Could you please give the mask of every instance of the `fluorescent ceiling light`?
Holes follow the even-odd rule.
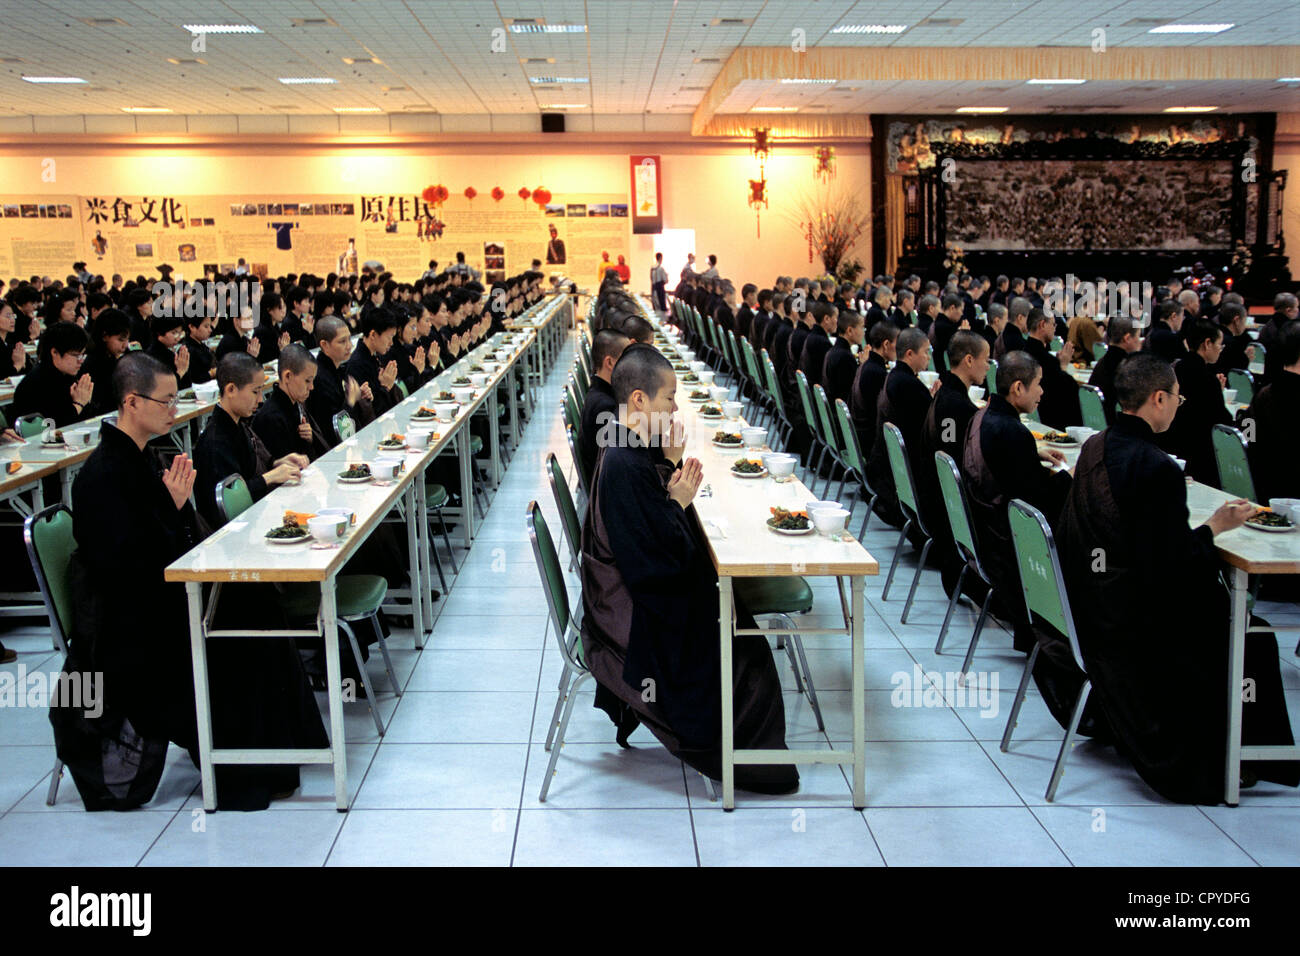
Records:
[[[839,81],[835,79],[821,79],[799,78],[783,78],[779,81],[783,84],[834,84]]]
[[[550,24],[528,23],[512,23],[509,30],[514,33],[587,33],[587,26],[583,24]]]
[[[1030,85],[1080,85],[1086,83],[1085,79],[1070,78],[1052,79],[1036,78],[1025,81]]]
[[[566,109],[578,109],[587,108],[588,104],[568,103],[555,103],[542,105],[539,108],[543,110]]]
[[[367,107],[334,107],[333,111],[337,113],[375,113],[382,112],[382,109],[378,107]]]
[[[376,57],[343,57],[341,61],[348,65],[353,65],[360,63],[382,64],[382,60]]]
[[[27,82],[38,84],[83,84],[89,82],[84,79],[75,77],[45,76],[23,76],[22,79]]]
[[[589,82],[589,77],[558,77],[536,76],[530,78],[530,82],[537,84],[584,84]]]
[[[1177,106],[1165,108],[1163,112],[1168,113],[1202,113],[1214,111],[1218,108],[1215,106]]]
[[[185,24],[184,29],[194,34],[259,34],[264,31],[252,24]]]
[[[884,25],[873,24],[869,25],[840,25],[829,31],[833,34],[900,34],[907,29],[907,25]]]
[[[1285,77],[1279,78],[1277,82],[1288,83],[1300,83],[1300,76],[1294,76],[1292,77]]]
[[[755,107],[751,108],[750,112],[766,112],[775,113],[794,112],[798,111],[799,107],[791,106],[767,106],[763,107]]]
[[[309,85],[314,84],[318,85],[335,84],[338,82],[336,79],[324,77],[282,77],[278,79],[280,83],[287,85]]]
[[[1231,28],[1236,24],[1228,23],[1202,24],[1174,24],[1161,25],[1147,31],[1151,34],[1218,34]]]
[[[980,114],[987,113],[994,114],[1007,112],[1009,108],[1005,107],[981,106],[965,106],[957,108],[956,113]]]
[[[125,107],[121,108],[123,112],[132,113],[169,113],[173,111],[169,108],[155,107],[143,106],[145,107]]]

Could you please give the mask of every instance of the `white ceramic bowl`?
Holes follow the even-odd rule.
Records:
[[[1066,434],[1073,438],[1081,444],[1097,433],[1095,430],[1084,426],[1070,426],[1065,429]]]
[[[459,404],[471,402],[474,396],[474,391],[472,387],[461,387],[459,386],[452,389],[453,394]]]
[[[850,513],[841,507],[834,509],[817,509],[811,512],[810,516],[813,524],[819,533],[829,536],[844,531]]]
[[[317,511],[318,515],[326,516],[327,515],[337,516],[345,518],[349,526],[355,524],[355,513],[351,509],[343,508],[324,508]]]
[[[700,370],[696,373],[699,378],[699,384],[706,387],[711,385],[713,383],[715,374],[712,370],[706,368]]]
[[[679,350],[680,357],[683,362],[690,363],[694,360],[695,354],[693,350],[687,349]]]
[[[797,461],[794,456],[782,454],[763,455],[763,462],[772,478],[786,478],[792,475]]]
[[[194,384],[193,389],[197,398],[203,402],[211,402],[216,400],[218,396],[218,384],[216,381]]]
[[[442,422],[449,422],[454,419],[458,406],[454,403],[435,403],[435,412],[438,420]]]
[[[341,515],[324,515],[318,514],[308,520],[308,530],[315,539],[324,543],[331,543],[343,537],[347,530],[349,522],[347,518]]]
[[[1226,388],[1222,390],[1225,403],[1232,404],[1236,402],[1238,390],[1234,388]]]
[[[697,373],[707,367],[707,363],[700,360],[690,360],[689,364],[692,371]]]
[[[376,480],[391,480],[395,478],[399,471],[401,465],[401,461],[397,459],[386,459],[381,458],[375,460],[370,463],[370,467],[372,475]]]
[[[468,376],[474,388],[484,387],[489,378],[488,374],[482,373],[473,373]]]
[[[494,361],[483,361],[482,365],[486,374],[489,376],[493,375],[498,369],[498,364]]]
[[[726,387],[713,385],[708,388],[712,401],[718,403],[725,401],[730,390]]]
[[[823,510],[842,510],[840,503],[835,501],[812,500],[805,503],[805,509],[810,516],[816,511]]]
[[[979,386],[970,386],[968,389],[968,396],[973,403],[977,403],[983,400],[985,395],[985,389]]]
[[[1300,524],[1300,499],[1284,498],[1271,498],[1268,503],[1270,508],[1275,512],[1289,518],[1295,524]]]
[[[429,446],[433,433],[431,430],[426,429],[408,428],[406,435],[408,447],[412,448],[423,449]]]
[[[768,430],[759,427],[749,426],[741,428],[741,435],[747,447],[752,448],[759,448],[764,444]]]
[[[512,354],[509,350],[500,350],[495,353],[496,360],[503,364],[508,363]]]
[[[742,411],[744,406],[742,402],[734,401],[724,401],[722,404],[723,415],[727,418],[733,420],[739,417]]]

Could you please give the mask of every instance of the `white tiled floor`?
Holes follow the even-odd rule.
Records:
[[[996,621],[987,626],[973,664],[998,686],[986,699],[951,700],[931,706],[896,706],[894,687],[914,669],[957,671],[976,616],[968,606],[955,613],[942,657],[932,653],[946,603],[935,572],[925,571],[908,625],[898,623],[916,558],[905,552],[889,602],[879,600],[897,535],[874,520],[864,542],[882,564],[882,577],[867,584],[867,810],[852,810],[848,777],[838,766],[805,765],[799,793],[785,797],[740,796],[735,814],[709,802],[700,776],[671,757],[643,727],[632,736],[633,750],[619,749],[607,718],[592,708],[590,685],[580,696],[546,804],[536,800],[548,757],[541,746],[555,701],[559,662],[523,520],[526,503],[536,497],[555,535],[559,519],[542,468],[547,450],[569,462],[557,416],[561,370],[554,372],[470,554],[458,552],[461,570],[422,652],[399,629],[390,643],[404,696],[395,699],[372,659],[386,735],[381,742],[364,707],[352,704],[347,715],[350,813],[335,813],[329,769],[305,767],[301,792],[264,813],[202,813],[197,771],[175,747],[154,801],[137,812],[86,814],[67,776],[54,809],[44,805],[54,750],[45,710],[0,708],[0,863],[138,865],[940,865],[1300,865],[1300,791],[1263,784],[1244,794],[1239,808],[1175,806],[1154,795],[1115,751],[1082,741],[1072,754],[1054,805],[1042,798],[1062,733],[1032,689],[1008,754],[997,747],[1024,662]],[[780,655],[790,747],[848,746],[852,720],[848,650],[842,637],[812,634],[804,640],[827,729],[819,733],[807,700],[796,692],[785,655]],[[29,670],[58,668],[46,631],[33,623],[0,634]],[[1292,715],[1300,713],[1300,671],[1292,637],[1281,636],[1281,652]],[[817,625],[838,623],[838,598],[830,582],[814,581]],[[1300,609],[1260,606],[1277,623],[1300,621]]]

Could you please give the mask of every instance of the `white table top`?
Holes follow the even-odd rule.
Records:
[[[533,332],[511,334],[510,361],[496,370],[471,401],[460,406],[452,423],[416,422],[432,429],[436,437],[428,448],[397,453],[405,457],[406,471],[389,485],[341,483],[336,477],[351,462],[373,462],[380,454],[377,443],[392,433],[408,433],[412,415],[423,405],[432,407],[436,392],[451,389],[450,380],[466,373],[468,365],[491,359],[503,336],[493,336],[354,436],[323,455],[304,471],[300,485],[279,487],[167,568],[165,574],[168,581],[321,581],[336,573],[377,523],[383,519],[423,467],[447,447],[456,432],[485,400],[536,336]],[[339,548],[319,549],[306,542],[289,545],[270,544],[264,537],[268,530],[281,524],[285,510],[317,514],[323,508],[348,508],[356,513],[356,523]]]

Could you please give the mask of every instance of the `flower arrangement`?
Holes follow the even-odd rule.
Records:
[[[820,255],[826,274],[837,275],[841,264],[861,239],[870,232],[873,215],[865,201],[850,191],[842,190],[836,193],[820,192],[814,195],[805,195],[792,204],[787,216],[808,239],[810,252]]]

